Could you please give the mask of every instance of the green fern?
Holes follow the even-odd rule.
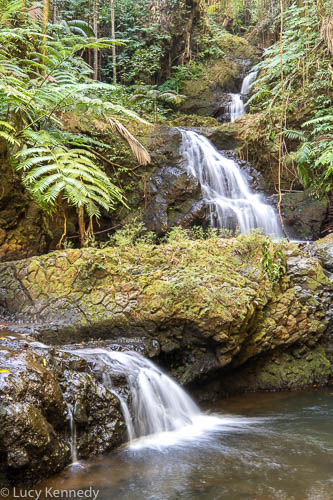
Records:
[[[15,145],[19,145],[19,141],[15,138],[15,134],[11,134],[14,132],[15,133],[16,132],[14,127],[9,123],[5,121],[0,120],[0,137],[13,146]],[[2,130],[3,128],[8,130]]]
[[[283,133],[285,136],[286,137],[291,140],[298,140],[302,142],[306,142],[306,138],[304,132],[296,130],[285,129]]]
[[[114,206],[116,201],[124,202],[121,192],[110,180],[103,170],[95,163],[95,155],[84,149],[69,149],[56,145],[49,145],[23,149],[15,156],[19,162],[15,169],[24,172],[23,183],[39,204],[46,210],[51,211],[55,209],[59,195],[67,200],[69,204],[77,208],[84,207],[89,217],[100,217],[100,207],[108,211]]]

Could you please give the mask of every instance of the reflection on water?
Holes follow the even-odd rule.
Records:
[[[131,448],[123,447],[109,455],[76,464],[39,486],[61,489],[82,489],[91,487],[100,490],[98,500],[333,500],[333,390],[326,389],[312,392],[268,394],[253,394],[222,401],[210,409],[223,417],[208,430],[190,438],[188,429],[186,439],[170,438],[169,446],[163,436],[151,441],[147,438],[134,442]],[[164,446],[156,446],[157,442],[164,442]]]

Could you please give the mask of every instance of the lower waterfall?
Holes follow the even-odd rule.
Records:
[[[185,162],[188,173],[198,179],[201,186],[203,196],[209,211],[209,222],[212,227],[223,228],[234,230],[238,227],[241,233],[248,234],[252,229],[259,228],[267,235],[278,237],[283,237],[278,216],[274,208],[266,203],[262,195],[251,190],[247,176],[233,159],[228,158],[218,151],[208,139],[194,131],[180,129],[182,136],[182,142],[180,152]]]
[[[100,348],[86,349],[82,348],[71,352],[95,364],[93,368],[103,373],[103,381],[110,391],[118,397],[126,425],[129,440],[135,447],[137,439],[148,435],[146,443],[160,446],[173,444],[181,439],[197,437],[206,430],[211,430],[222,423],[221,418],[203,414],[191,398],[178,384],[165,374],[155,365],[143,356],[135,352],[127,352],[111,351]],[[123,398],[114,388],[112,378],[120,376],[125,376],[130,391],[129,398],[130,403]],[[224,419],[222,424],[226,425],[228,421]]]

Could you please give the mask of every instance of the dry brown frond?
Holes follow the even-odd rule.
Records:
[[[151,159],[150,155],[143,145],[139,142],[123,124],[117,120],[113,118],[114,119],[110,119],[110,124],[113,130],[117,131],[128,143],[133,153],[137,159],[140,165],[146,165],[150,163]]]

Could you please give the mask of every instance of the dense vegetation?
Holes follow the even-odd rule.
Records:
[[[296,167],[298,175],[303,185],[312,189],[314,194],[318,196],[331,192],[332,186],[333,162],[333,113],[332,90],[333,75],[332,68],[332,18],[324,16],[328,14],[323,3],[317,5],[310,2],[305,2],[301,6],[291,5],[284,14],[282,39],[265,50],[262,62],[257,66],[260,71],[260,76],[255,85],[255,92],[250,101],[253,111],[262,112],[268,138],[273,140],[277,135],[281,137],[281,153],[283,162],[287,166]],[[299,144],[296,150],[295,143]]]
[[[205,3],[201,0],[135,1],[131,0],[103,1],[69,0],[37,3],[20,0],[1,0],[0,29],[0,145],[4,164],[10,163],[20,173],[23,185],[40,206],[48,212],[57,211],[64,214],[64,237],[66,233],[66,206],[73,206],[77,211],[81,243],[88,241],[93,232],[92,220],[119,203],[126,204],[123,190],[104,168],[117,159],[117,151],[91,134],[69,131],[65,117],[72,113],[103,121],[105,133],[117,134],[127,141],[139,164],[149,164],[150,155],[130,131],[134,122],[143,127],[175,118],[177,110],[186,97],[182,93],[187,80],[200,77],[210,63],[223,58],[226,64],[230,59],[230,37],[243,37],[256,47],[265,48],[263,58],[258,67],[260,73],[250,100],[246,134],[257,147],[264,141],[278,144],[279,157],[275,168],[290,169],[305,188],[309,187],[315,197],[331,194],[333,173],[332,40],[332,8],[329,1],[299,1],[297,5],[288,1],[238,0]],[[250,120],[254,112],[257,120]]]

